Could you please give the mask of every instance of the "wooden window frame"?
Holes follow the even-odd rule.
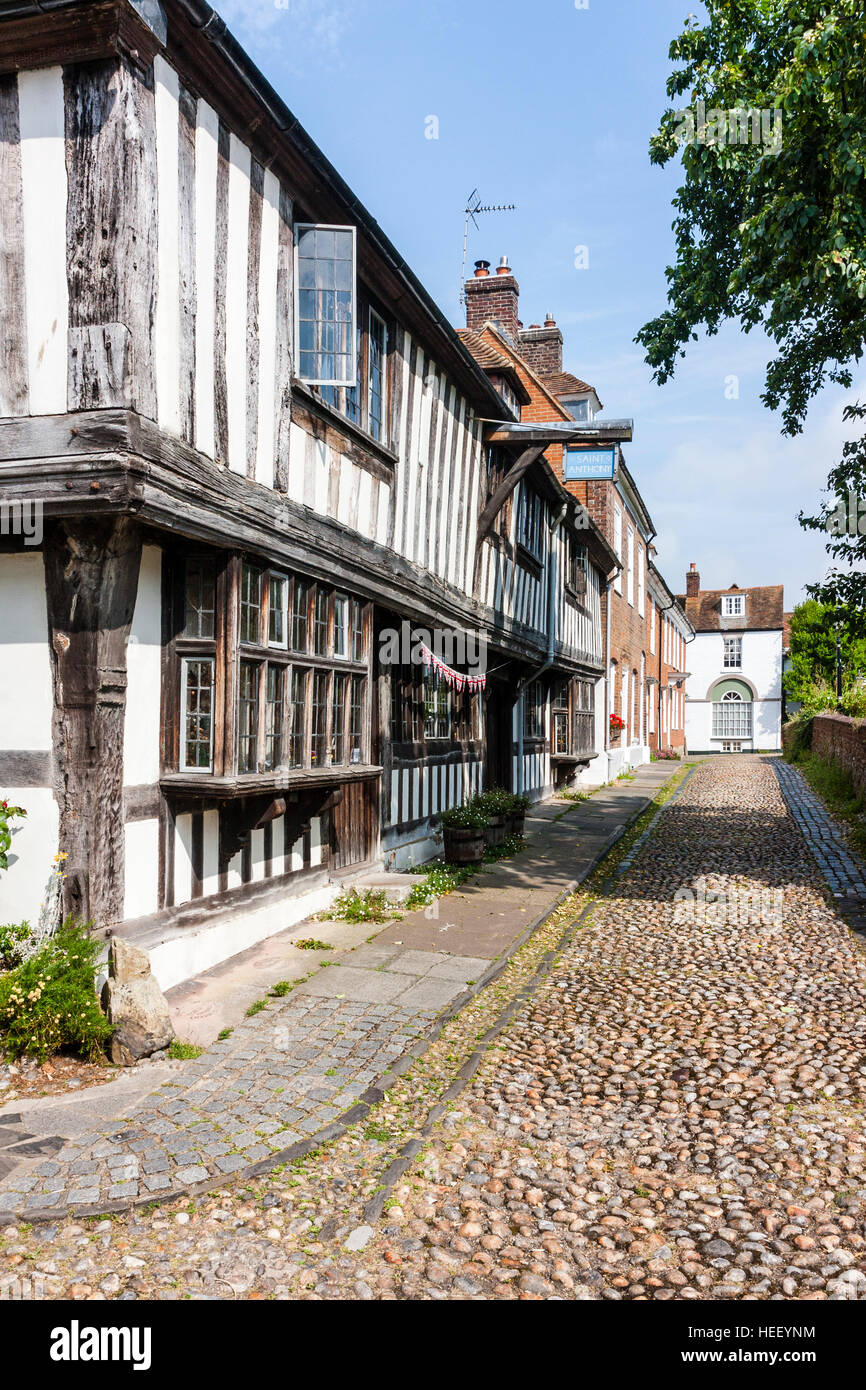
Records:
[[[264,564],[243,554],[215,554],[216,595],[213,639],[186,637],[186,565],[199,556],[179,550],[166,560],[171,597],[165,654],[166,724],[163,740],[162,768],[165,774],[182,773],[244,778],[244,785],[258,777],[273,778],[275,773],[301,773],[332,766],[336,768],[369,764],[371,755],[370,696],[372,649],[372,606],[351,592]],[[208,767],[191,766],[186,763],[186,713],[188,668],[191,662],[209,662],[213,680]],[[250,565],[259,575],[258,641],[240,640],[245,565]],[[245,663],[253,669],[255,685],[255,758],[247,757],[246,735],[241,732],[240,701],[241,673]],[[269,608],[272,578],[285,582],[286,646],[270,642]],[[317,671],[324,676],[325,718],[321,761],[312,762],[312,699]],[[331,761],[334,720],[333,695],[335,672],[343,676],[342,757],[338,764]],[[305,585],[307,651],[293,649],[295,593],[298,584]],[[318,594],[323,594],[327,617],[325,652],[312,652],[312,608]],[[360,758],[350,758],[350,697],[361,690]],[[334,652],[334,611],[337,592],[346,600],[345,651],[341,656]],[[299,757],[293,695],[296,691],[295,671],[303,675],[303,741]],[[279,715],[267,693],[274,669],[280,672]],[[275,717],[280,727],[278,760],[272,743]],[[362,680],[357,688],[352,678]]]
[[[354,389],[358,387],[357,330],[359,319],[358,309],[357,268],[357,227],[347,225],[307,222],[296,222],[294,228],[294,340],[297,345],[298,378],[308,386]],[[299,252],[301,234],[308,231],[323,232],[331,231],[351,234],[352,243],[352,314],[349,338],[350,344],[350,361],[354,361],[354,373],[351,379],[336,376],[328,377],[318,374],[308,375],[299,370],[302,357],[300,326],[301,322],[300,309],[302,288],[300,284],[299,263],[301,259]],[[319,351],[320,356],[328,355]]]

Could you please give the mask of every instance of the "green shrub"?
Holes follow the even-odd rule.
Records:
[[[68,917],[53,937],[27,961],[0,978],[0,1043],[8,1056],[32,1055],[42,1062],[61,1048],[69,1048],[92,1061],[100,1056],[112,1030],[100,1008],[95,991],[95,977],[102,944],[90,935],[91,923],[84,923]]]
[[[443,828],[464,829],[478,829],[482,830],[488,827],[490,823],[490,813],[478,805],[471,802],[462,805],[451,807],[442,812],[440,819]]]
[[[384,923],[401,915],[388,900],[385,890],[368,889],[362,892],[351,888],[339,896],[330,909],[318,914],[318,920],[340,920],[352,923],[372,922],[377,923]]]
[[[484,852],[484,861],[490,863],[512,857],[523,851],[527,846],[527,840],[521,835],[507,835],[502,844],[487,846]]]
[[[0,804],[0,870],[5,870],[9,867],[7,854],[11,844],[11,836],[10,821],[15,818],[23,818],[28,813],[23,808],[12,805],[5,799],[1,799]]]
[[[514,811],[514,799],[513,794],[500,788],[493,788],[474,797],[469,804],[489,816],[494,817],[509,815]]]
[[[17,924],[11,924],[0,927],[0,971],[8,971],[22,964],[21,946],[30,937],[32,929],[27,921]]]
[[[839,710],[845,715],[856,718],[866,718],[866,686],[858,684],[844,691],[839,701]]]
[[[811,681],[802,683],[799,690],[799,697],[801,704],[801,714],[812,715],[827,710],[835,710],[837,703],[834,687],[823,677],[817,677]]]
[[[422,882],[413,887],[405,903],[407,909],[419,908],[430,904],[440,897],[452,892],[473,877],[477,871],[475,866],[456,865],[445,863],[437,863],[431,866],[419,866],[411,871],[425,876]]]

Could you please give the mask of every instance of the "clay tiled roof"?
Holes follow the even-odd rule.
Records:
[[[790,621],[793,616],[793,612],[785,612],[783,615],[783,649],[789,652],[791,639],[790,628]]]
[[[551,393],[558,397],[566,397],[585,394],[591,392],[595,394],[595,388],[567,371],[542,377],[544,384]]]
[[[783,626],[783,585],[743,588],[733,585],[726,589],[716,590],[701,590],[696,597],[676,596],[693,626],[697,632],[718,631],[735,628],[746,630],[781,630]],[[722,618],[721,605],[722,595],[738,593],[746,596],[745,617]]]
[[[521,380],[520,375],[512,359],[497,350],[483,334],[466,329],[458,329],[457,334],[479,366],[487,372],[498,372],[508,378],[521,404],[528,404],[530,397]]]

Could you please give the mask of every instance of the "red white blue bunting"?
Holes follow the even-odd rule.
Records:
[[[419,644],[422,662],[425,667],[430,668],[451,688],[461,691],[468,690],[473,692],[484,689],[486,685],[486,675],[469,675],[458,672],[449,667],[425,645]]]

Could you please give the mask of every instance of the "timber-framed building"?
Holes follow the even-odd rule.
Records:
[[[604,673],[600,595],[617,562],[609,544],[543,458],[551,436],[519,426],[520,400],[478,365],[396,249],[203,0],[14,0],[0,9],[0,499],[0,793],[27,809],[2,885],[4,921],[37,916],[55,853],[65,855],[64,908],[147,945],[164,988],[324,906],[342,877],[381,863],[399,867],[435,853],[439,813],[489,784],[542,796],[553,788],[552,738],[576,773],[586,754],[587,703]],[[452,653],[419,662],[413,644],[385,663],[385,643],[404,632],[449,635]],[[556,427],[588,442],[619,442],[624,426],[597,420]]]

